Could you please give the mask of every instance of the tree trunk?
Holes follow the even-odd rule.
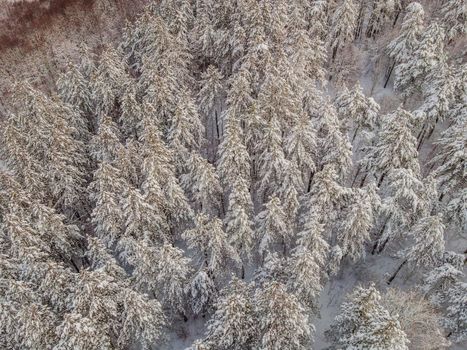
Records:
[[[357,171],[351,185],[351,187],[353,187],[357,179],[359,174],[360,174],[361,170],[361,165],[359,165],[357,169]]]
[[[307,193],[310,192],[312,183],[313,175],[314,177],[314,172],[310,172],[309,180],[307,188]]]
[[[359,128],[359,126],[357,126],[354,132],[354,134],[352,138],[352,145],[357,135]]]
[[[386,175],[386,173],[383,173],[378,183],[378,188],[380,187],[383,182]]]
[[[402,268],[407,262],[407,259],[403,261],[394,273],[389,279],[387,282],[388,285],[390,285]]]
[[[362,179],[360,183],[360,187],[359,185],[360,188],[363,187],[363,186],[368,175],[368,173],[366,173]]]
[[[392,215],[388,216],[390,217],[387,217],[382,227],[379,232],[378,237],[380,237],[382,236],[389,221]],[[378,253],[378,254],[382,252],[383,251],[386,244],[388,243],[389,239],[390,238],[385,238],[387,239],[383,242],[382,246],[379,246]],[[378,243],[379,239],[378,239],[373,246],[372,255],[374,255],[378,247]]]
[[[385,83],[383,87],[386,88],[392,74],[394,67],[395,69],[396,62],[394,62],[388,72],[388,73]]]

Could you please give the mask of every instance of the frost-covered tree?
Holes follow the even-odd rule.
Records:
[[[453,339],[456,342],[461,342],[467,338],[467,283],[463,282],[458,282],[453,287],[448,290],[446,297],[448,304],[445,324],[450,331],[448,335],[449,339]]]
[[[387,310],[381,305],[381,295],[374,285],[370,285],[368,288],[358,287],[349,295],[347,300],[341,306],[341,312],[336,318],[331,328],[326,334],[333,344],[337,347],[361,349],[388,349],[408,350],[408,340],[406,335],[402,330],[399,322],[397,316],[391,316]]]
[[[416,266],[425,266],[427,267],[435,265],[441,260],[444,250],[445,245],[444,240],[444,225],[442,222],[442,217],[439,215],[434,215],[422,219],[412,228],[411,233],[414,237],[415,241],[415,245],[407,252],[407,258],[408,262]]]
[[[347,128],[353,127],[354,130],[352,140],[353,142],[359,131],[367,134],[373,131],[376,125],[379,110],[379,106],[372,97],[366,97],[363,93],[362,89],[360,85],[357,85],[350,90],[346,89],[339,95],[335,102],[337,106],[337,111],[340,118],[346,124]]]
[[[400,168],[392,170],[388,176],[388,183],[386,191],[386,196],[382,202],[381,211],[383,215],[382,225],[379,231],[379,238],[375,246],[380,253],[388,242],[401,235],[407,230],[420,218],[428,215],[433,202],[436,198],[437,193],[434,188],[435,184],[432,178],[420,179],[412,170]]]
[[[387,47],[388,55],[393,59],[393,63],[388,72],[386,81],[384,86],[386,86],[392,73],[393,69],[402,63],[406,63],[411,59],[413,54],[417,47],[424,24],[423,24],[425,13],[421,4],[417,2],[411,2],[406,8],[406,13],[404,17],[399,35],[390,42]]]
[[[332,59],[335,60],[338,50],[345,44],[353,40],[357,23],[358,10],[353,0],[344,0],[334,11],[331,21],[331,32],[329,37],[332,53]]]
[[[187,230],[182,234],[183,239],[187,241],[189,248],[195,252],[198,266],[205,266],[212,276],[219,276],[222,271],[226,268],[229,262],[239,263],[239,258],[237,253],[234,248],[230,245],[228,238],[222,228],[222,221],[217,218],[210,218],[204,214],[199,214],[196,218],[194,228]]]
[[[291,240],[293,232],[287,225],[287,218],[278,197],[271,197],[265,206],[264,210],[257,215],[255,219],[257,227],[257,233],[259,240],[259,252],[264,258],[267,252],[272,252],[276,244],[281,244],[285,253]]]
[[[322,269],[318,262],[319,256],[316,256],[320,253],[303,246],[303,245],[299,245],[292,250],[288,263],[288,270],[287,270],[289,277],[288,282],[289,288],[299,299],[303,304],[312,309],[317,310],[317,299],[322,288]]]
[[[111,161],[115,160],[119,148],[123,146],[120,142],[120,133],[116,124],[110,116],[104,115],[99,118],[98,133],[91,138],[90,152],[93,158],[98,161]]]
[[[343,221],[337,226],[339,227],[337,237],[339,245],[342,249],[343,254],[355,261],[361,257],[364,253],[364,243],[370,239],[370,232],[380,205],[380,199],[376,191],[376,187],[373,183],[362,189],[354,189],[352,195],[352,202],[345,211]]]
[[[297,124],[293,126],[284,141],[284,148],[286,153],[287,159],[295,164],[300,172],[304,183],[316,170],[317,144],[317,140],[316,131],[311,121],[305,116],[299,117],[299,119]]]
[[[127,82],[127,78],[124,65],[121,59],[119,52],[111,47],[107,47],[102,53],[98,65],[91,78],[91,95],[95,103],[97,115],[100,116],[108,115],[112,113],[115,107],[117,100],[121,95],[122,88]]]
[[[240,125],[240,121],[235,118],[235,116],[229,116],[226,122],[224,137],[223,141],[219,146],[219,157],[217,169],[220,179],[225,186],[231,185],[239,178],[248,181],[250,177],[250,158],[246,147],[243,141],[243,134]]]
[[[170,307],[173,311],[183,313],[186,306],[184,289],[188,283],[191,272],[190,263],[190,259],[186,258],[182,250],[168,243],[164,243],[159,249],[157,253],[157,274],[155,278],[156,294],[162,305]]]
[[[222,192],[218,176],[213,166],[197,152],[192,152],[187,161],[186,167],[188,171],[182,177],[182,185],[191,193],[193,200],[201,212],[210,213],[217,210],[219,206]]]
[[[278,189],[284,180],[284,171],[286,167],[286,161],[282,143],[281,127],[278,118],[272,117],[263,130],[263,134],[256,147],[257,147],[259,156],[258,163],[258,179],[259,177],[258,190],[264,199],[265,198],[270,195],[276,194]]]
[[[444,1],[440,12],[442,22],[447,31],[447,35],[450,41],[459,36],[465,35],[466,31],[467,7],[465,3],[461,0],[452,0],[450,1]]]
[[[440,140],[437,142],[440,147],[439,155],[438,153],[431,162],[435,163],[440,162],[434,173],[439,182],[441,195],[445,196],[461,198],[455,194],[462,194],[462,184],[465,184],[466,178],[465,168],[467,163],[465,150],[467,143],[467,139],[465,136],[467,129],[467,115],[460,116],[454,123],[443,132]]]
[[[411,94],[419,81],[423,81],[430,72],[439,64],[440,60],[443,56],[444,45],[443,44],[445,35],[443,29],[436,23],[432,23],[422,34],[420,40],[415,49],[412,53],[405,61],[398,64],[395,70],[395,74],[394,87],[401,92],[403,96],[407,96]]]
[[[257,317],[252,299],[248,297],[250,294],[250,286],[241,280],[234,278],[221,293],[214,306],[216,310],[212,317],[208,322],[206,336],[197,346],[201,345],[206,349],[226,349],[239,350],[254,347],[256,342],[258,322]]]
[[[254,239],[255,237],[253,227],[253,222],[251,218],[253,211],[253,205],[247,182],[241,178],[237,178],[233,184],[232,190],[229,196],[229,202],[224,222],[226,229],[226,233],[232,246],[236,249],[244,260],[252,258],[252,251],[255,244]]]
[[[417,141],[414,135],[412,134],[413,116],[408,112],[399,107],[397,110],[383,117],[381,128],[377,136],[375,145],[370,147],[367,155],[363,162],[375,175],[379,177],[378,186],[380,186],[390,171],[399,168],[411,169],[417,175],[420,171],[420,167],[418,162]]]
[[[119,117],[119,121],[122,126],[123,133],[138,139],[139,134],[138,128],[143,118],[143,114],[147,111],[144,111],[144,104],[143,106],[139,103],[137,93],[137,86],[133,83],[129,83],[121,97],[120,105],[121,113]]]
[[[276,281],[272,281],[265,284],[262,289],[257,289],[255,294],[256,312],[260,315],[259,326],[259,340],[258,349],[281,349],[298,350],[307,349],[312,338],[312,333],[314,328],[308,321],[305,309],[301,304],[297,297],[292,294],[288,293],[284,285]]]
[[[463,266],[454,266],[449,263],[445,262],[445,263],[435,268],[427,273],[424,278],[422,289],[425,294],[433,304],[437,305],[441,305],[444,300],[444,294],[449,288],[462,279],[463,273],[458,268]]]

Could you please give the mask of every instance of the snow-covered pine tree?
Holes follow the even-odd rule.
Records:
[[[335,10],[332,16],[331,23],[331,32],[328,39],[331,46],[333,60],[336,58],[338,50],[342,48],[347,43],[353,40],[357,24],[357,8],[353,0],[344,0]]]
[[[352,143],[360,130],[364,135],[374,130],[377,122],[377,118],[379,110],[379,106],[372,97],[366,97],[363,93],[361,86],[358,84],[350,90],[346,89],[339,95],[335,102],[337,106],[337,111],[340,118],[345,124],[347,129],[352,129],[354,130],[352,138]]]
[[[278,349],[301,350],[307,349],[312,339],[312,334],[314,327],[309,322],[305,309],[301,304],[297,297],[287,292],[285,286],[278,282],[274,281],[269,281],[261,289],[257,289],[255,296],[256,310],[257,314],[261,316],[259,327],[259,340],[258,349],[264,350],[269,349]]]
[[[278,197],[270,197],[269,201],[265,204],[264,210],[257,214],[255,220],[257,228],[257,235],[259,239],[259,253],[263,258],[263,262],[267,252],[274,252],[276,244],[282,244],[282,250],[286,253],[292,238],[293,232],[287,224],[287,218],[280,201]]]
[[[406,6],[406,13],[403,20],[401,29],[398,36],[395,38],[388,44],[387,49],[389,57],[393,60],[392,66],[388,70],[386,81],[383,87],[386,87],[388,83],[394,68],[403,63],[407,63],[412,57],[417,47],[423,29],[425,12],[422,5],[416,1],[411,3]]]
[[[448,303],[445,325],[450,331],[448,338],[458,342],[464,341],[467,337],[467,283],[463,282],[457,282],[454,286],[447,291],[446,299]]]
[[[251,217],[253,213],[253,205],[247,182],[243,178],[239,178],[234,181],[229,197],[229,202],[224,223],[226,229],[226,233],[232,246],[237,250],[243,261],[251,259],[253,254],[254,242],[255,234],[254,236],[253,223]]]
[[[227,189],[227,192],[238,178],[248,182],[250,178],[250,158],[246,147],[243,141],[243,135],[239,119],[234,115],[228,115],[225,127],[224,138],[218,149],[219,157],[217,171],[222,182]]]
[[[220,203],[222,198],[222,190],[218,176],[213,165],[212,165],[197,152],[192,151],[185,165],[187,172],[182,177],[182,184],[187,191],[192,194],[192,198],[199,211],[209,214],[214,213],[219,210],[219,204],[223,205],[223,201]]]
[[[141,105],[138,100],[137,91],[137,87],[135,83],[128,83],[126,88],[121,97],[120,106],[121,112],[119,118],[119,122],[122,126],[122,130],[125,135],[133,137],[134,139],[138,139],[140,131],[138,129],[141,122],[143,118],[144,109]]]
[[[412,170],[415,174],[419,174],[420,168],[418,161],[417,142],[416,138],[412,133],[413,115],[399,107],[396,111],[382,117],[382,123],[381,128],[377,136],[375,145],[369,148],[369,151],[363,161],[367,168],[379,178],[377,187],[381,186],[385,178],[392,169],[403,168]]]
[[[467,5],[461,0],[447,0],[443,2],[440,12],[442,23],[446,30],[448,38],[450,41],[459,36],[466,35]]]
[[[248,349],[255,346],[257,339],[257,329],[258,321],[253,302],[250,296],[251,292],[251,286],[247,285],[245,282],[234,277],[226,287],[221,292],[214,306],[216,310],[212,317],[208,322],[206,336],[197,346],[203,346],[203,349]]]
[[[97,161],[114,161],[117,155],[119,148],[123,146],[120,142],[121,136],[117,126],[110,116],[104,115],[99,118],[98,130],[97,134],[92,137],[90,147],[90,152],[92,157]]]
[[[310,119],[303,115],[298,120],[297,124],[292,127],[289,132],[284,141],[284,148],[286,153],[287,159],[294,163],[297,167],[301,174],[303,183],[305,183],[312,175],[316,171],[317,145],[317,140],[316,131]]]
[[[411,226],[420,218],[429,214],[431,209],[432,203],[436,198],[436,191],[433,191],[433,179],[428,178],[424,181],[410,169],[399,168],[391,171],[388,176],[388,184],[386,188],[386,194],[381,206],[382,220],[382,225],[379,231],[379,237],[375,247],[380,252],[384,249],[387,243],[400,235],[403,235],[406,230],[410,230]]]
[[[353,189],[351,196],[351,203],[345,210],[342,222],[338,224],[337,240],[339,245],[342,249],[343,257],[347,256],[355,261],[364,255],[364,245],[370,238],[370,230],[373,226],[374,221],[379,209],[380,203],[380,199],[377,193],[375,183],[368,185],[362,189]]]
[[[106,115],[112,115],[116,106],[117,99],[121,96],[122,86],[126,85],[128,78],[125,71],[125,67],[118,51],[111,47],[107,47],[102,53],[98,65],[91,78],[91,95],[95,103],[97,115],[99,117]]]
[[[209,274],[212,278],[220,277],[227,266],[228,262],[239,263],[239,258],[238,254],[229,242],[228,238],[223,229],[222,221],[217,218],[210,218],[204,214],[197,214],[195,221],[195,227],[185,231],[182,235],[183,239],[188,243],[190,249],[194,251],[197,265],[206,267]]]
[[[285,177],[284,170],[286,167],[286,161],[282,144],[281,130],[279,120],[273,116],[266,125],[261,138],[257,146],[259,156],[258,163],[258,176],[259,180],[258,187],[258,191],[263,198],[276,194],[277,190],[283,182]]]
[[[414,225],[411,231],[411,235],[413,235],[415,240],[415,245],[406,252],[407,261],[414,266],[421,266],[428,267],[433,266],[440,262],[445,249],[444,236],[444,225],[442,221],[442,216],[438,214],[438,215],[429,216],[421,219]]]
[[[439,63],[444,54],[444,30],[434,21],[422,34],[420,40],[412,54],[403,62],[397,65],[395,72],[394,88],[400,91],[403,96],[410,96],[422,81],[423,82],[426,77]]]
[[[381,295],[372,283],[368,288],[360,287],[355,288],[342,305],[340,314],[336,317],[331,329],[326,332],[326,335],[333,345],[337,347],[361,349],[387,349],[408,350],[408,341],[406,335],[402,330],[397,317],[391,316],[387,310],[381,304]]]

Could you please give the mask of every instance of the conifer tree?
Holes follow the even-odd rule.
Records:
[[[377,0],[373,2],[373,3],[368,22],[366,29],[366,33],[367,37],[375,38],[375,36],[379,34],[385,26],[392,18],[396,10],[397,4],[399,0],[388,0],[390,1],[382,0]]]
[[[186,165],[188,172],[182,176],[182,185],[191,193],[193,200],[202,212],[206,213],[210,213],[218,209],[222,191],[217,174],[214,167],[197,152],[192,152]]]
[[[118,51],[108,46],[102,53],[99,63],[91,78],[91,85],[92,97],[95,102],[98,117],[99,116],[110,115],[113,111],[118,98],[121,96],[121,89],[127,82],[126,72]]]
[[[399,168],[411,169],[415,174],[419,174],[420,168],[417,157],[418,153],[416,147],[416,139],[412,132],[413,115],[399,107],[396,111],[382,118],[382,125],[377,137],[375,145],[369,149],[369,153],[364,161],[368,167],[379,177],[378,186],[381,186],[385,178],[391,170]]]
[[[347,128],[353,127],[354,131],[352,141],[354,141],[359,131],[364,133],[368,133],[375,129],[379,110],[379,106],[372,97],[367,98],[363,93],[361,86],[357,85],[352,89],[350,91],[346,89],[340,94],[336,100],[337,110],[338,114],[347,126]]]
[[[100,163],[98,168],[94,174],[94,180],[89,186],[90,196],[95,205],[91,215],[93,224],[96,225],[96,232],[99,237],[105,241],[107,245],[112,245],[115,241],[119,239],[123,229],[123,210],[121,204],[121,194],[124,189],[125,183],[120,177],[120,172],[108,162],[104,161]]]
[[[357,8],[353,0],[345,0],[336,8],[331,20],[331,31],[330,35],[329,40],[331,46],[332,54],[333,61],[336,57],[338,50],[342,48],[342,46],[352,40],[353,40],[355,31],[357,24]]]
[[[201,342],[202,346],[208,349],[239,349],[251,348],[255,343],[257,336],[257,318],[252,301],[248,296],[250,293],[250,287],[244,282],[234,277],[226,288],[221,293],[215,304],[216,311],[208,323],[206,336]]]
[[[459,342],[464,341],[467,337],[467,330],[466,332],[467,324],[467,307],[466,309],[467,303],[466,299],[467,291],[467,283],[463,282],[457,282],[453,287],[448,290],[447,295],[448,306],[445,324],[450,331],[449,338],[452,338],[454,341]]]
[[[304,307],[300,303],[297,297],[287,292],[285,287],[280,282],[270,281],[255,293],[256,310],[257,314],[261,315],[260,324],[258,349],[282,349],[299,350],[307,348],[312,337],[313,326],[309,324]]]
[[[435,215],[426,217],[418,221],[411,230],[411,234],[414,236],[415,244],[407,253],[407,261],[415,266],[422,266],[427,267],[435,265],[441,260],[445,248],[444,237],[444,225],[442,222],[442,217],[439,215]]]
[[[247,182],[250,177],[250,158],[246,147],[243,142],[242,132],[239,121],[233,116],[229,116],[226,123],[224,138],[219,147],[219,158],[217,170],[222,183],[226,186],[230,184],[231,186],[239,177]]]
[[[253,223],[251,219],[251,216],[253,212],[253,205],[248,185],[244,179],[238,177],[234,183],[229,198],[229,203],[224,222],[226,229],[226,233],[229,238],[229,241],[241,256],[243,260],[252,258],[252,250],[254,246],[254,238]]]
[[[348,296],[348,300],[341,305],[341,313],[336,317],[331,329],[325,333],[335,346],[347,348],[382,349],[389,349],[408,350],[408,342],[406,334],[401,329],[400,324],[396,317],[390,315],[388,311],[381,305],[381,296],[374,286],[370,285],[368,288],[358,287]]]
[[[344,256],[348,256],[355,261],[364,254],[364,243],[370,239],[369,232],[372,227],[380,205],[380,199],[376,191],[376,187],[373,183],[362,189],[355,189],[352,195],[352,202],[346,210],[343,221],[340,223],[337,237]]]
[[[448,38],[450,41],[459,36],[465,35],[466,31],[467,7],[463,1],[459,0],[453,0],[451,1],[443,1],[443,4],[440,13],[443,25],[446,29]]]
[[[388,54],[393,60],[393,64],[389,69],[384,87],[386,87],[388,83],[394,67],[396,67],[402,63],[407,63],[411,58],[417,47],[423,28],[424,14],[425,16],[424,10],[421,4],[417,2],[412,2],[407,6],[401,29],[399,35],[388,44],[387,48]]]
[[[395,89],[401,91],[403,96],[407,96],[411,94],[418,81],[423,81],[427,75],[439,64],[439,60],[443,55],[444,43],[444,31],[437,23],[433,23],[424,31],[415,49],[409,57],[405,61],[400,63],[396,68],[394,85]]]
[[[285,252],[291,240],[292,233],[290,228],[287,226],[286,215],[278,197],[271,197],[265,206],[264,210],[257,215],[255,219],[257,226],[257,234],[260,240],[259,247],[259,252],[264,258],[267,252],[272,252],[276,244],[281,243],[284,251]]]

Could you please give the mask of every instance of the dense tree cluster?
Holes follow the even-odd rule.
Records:
[[[431,18],[420,3],[400,1],[334,1],[270,0],[212,1],[165,0],[151,2],[142,14],[124,29],[120,43],[95,52],[88,50],[62,74],[50,95],[28,81],[15,84],[9,112],[1,131],[0,220],[0,347],[7,349],[117,349],[160,347],[169,331],[195,319],[206,320],[205,334],[191,344],[192,349],[225,349],[304,350],[313,347],[314,321],[326,306],[320,305],[320,294],[338,272],[368,256],[398,251],[399,266],[386,282],[390,284],[406,269],[416,275],[419,293],[383,292],[373,283],[356,287],[348,296],[325,339],[337,349],[429,349],[432,344],[411,329],[412,321],[428,336],[438,335],[438,349],[466,339],[466,285],[462,270],[464,256],[446,250],[446,233],[463,236],[467,226],[467,96],[465,64],[458,65],[447,50],[465,31],[465,5],[455,1],[442,1],[439,18]],[[354,80],[342,87],[335,73],[341,70],[350,52],[370,43],[377,46],[379,59],[387,63],[387,73],[371,72],[402,99],[389,107],[380,105]],[[428,316],[423,319],[405,310],[399,300],[407,300],[407,307]],[[383,40],[388,29],[393,30],[392,40]],[[443,316],[435,312],[431,304],[445,310]],[[428,161],[425,154],[432,144],[433,155]]]

